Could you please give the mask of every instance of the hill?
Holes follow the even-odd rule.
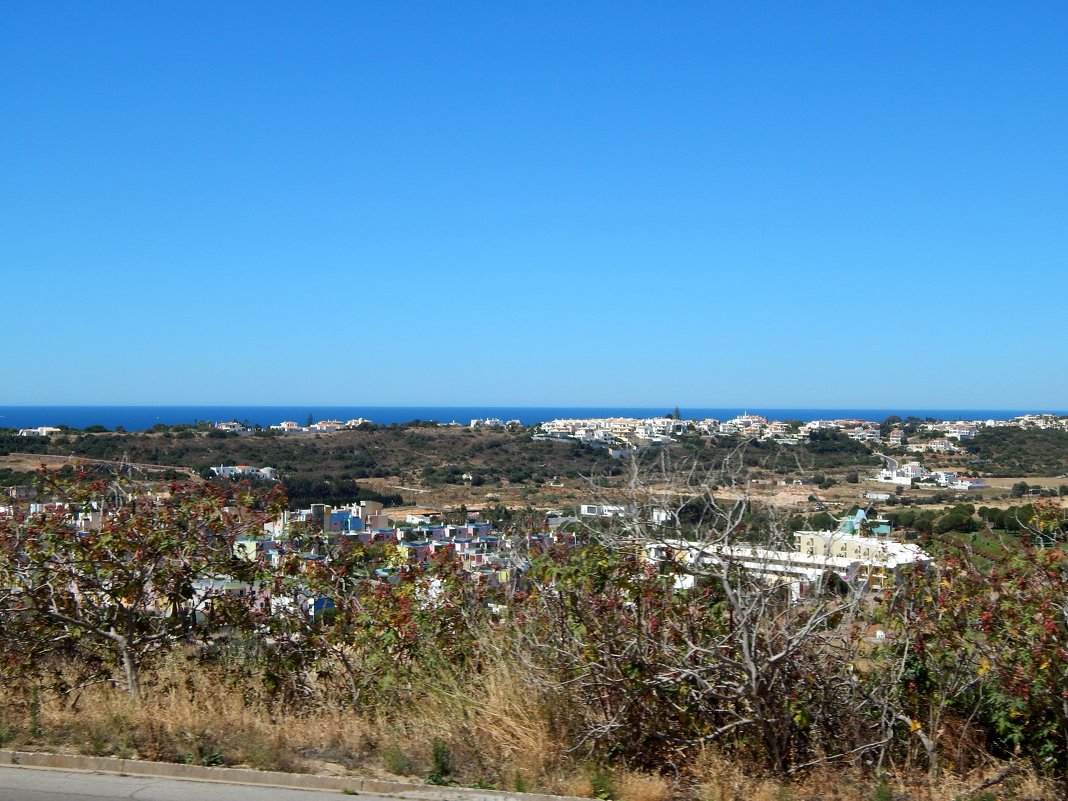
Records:
[[[68,430],[50,437],[20,437],[11,432],[0,432],[0,455],[25,454],[0,462],[4,484],[17,483],[47,455],[161,466],[165,469],[189,468],[209,478],[211,467],[225,465],[271,466],[278,470],[294,506],[315,502],[337,503],[376,496],[387,502],[399,503],[398,492],[408,501],[428,490],[436,493],[438,503],[452,503],[461,497],[448,489],[468,487],[462,502],[500,492],[503,503],[571,504],[582,494],[591,478],[606,486],[623,482],[627,464],[604,449],[571,440],[533,440],[532,430],[476,429],[416,421],[396,426],[369,426],[321,434],[291,435],[269,432],[240,435],[202,426],[163,426],[137,433]],[[820,476],[828,470],[854,470],[879,463],[864,446],[837,433],[823,434],[794,447],[770,442],[742,442],[732,437],[685,437],[672,444],[641,447],[636,455],[654,476],[662,456],[672,465],[684,461],[700,472],[714,472],[726,464],[749,475]],[[569,487],[573,492],[547,490],[557,487]]]
[[[1012,427],[984,429],[974,438],[963,443],[967,453],[967,466],[992,476],[1009,477],[1044,475],[1060,475],[1068,473],[1068,431],[1053,429],[1027,429]]]

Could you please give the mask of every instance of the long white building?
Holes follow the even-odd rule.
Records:
[[[794,534],[798,550],[778,550],[743,544],[715,544],[707,545],[676,539],[648,543],[645,551],[654,560],[673,559],[696,567],[714,567],[729,563],[735,564],[763,578],[769,584],[788,584],[793,598],[805,597],[831,574],[858,591],[879,591],[893,586],[905,567],[930,564],[932,558],[916,545],[828,530],[824,531],[800,531]]]

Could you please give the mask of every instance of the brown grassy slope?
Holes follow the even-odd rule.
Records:
[[[728,757],[712,748],[699,748],[687,766],[665,766],[663,773],[638,772],[623,765],[597,767],[572,759],[554,728],[554,713],[544,705],[536,686],[521,665],[498,663],[476,682],[441,682],[427,693],[421,704],[393,718],[349,709],[323,709],[314,714],[294,714],[264,702],[261,686],[210,670],[178,654],[148,678],[145,697],[137,703],[119,688],[98,684],[64,698],[42,689],[31,697],[0,685],[0,747],[214,765],[239,765],[259,769],[339,775],[359,775],[422,782],[435,770],[435,751],[446,753],[453,766],[449,783],[629,801],[782,801],[847,801],[876,798],[940,801],[962,798],[1006,769],[996,760],[963,776],[949,771],[932,780],[921,770],[898,766],[882,779],[853,765],[831,764],[789,780],[768,778],[736,756]],[[986,798],[1048,801],[1060,797],[1057,786],[1016,765]]]

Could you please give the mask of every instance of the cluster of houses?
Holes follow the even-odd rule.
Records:
[[[339,507],[321,504],[282,514],[264,525],[259,535],[243,537],[234,544],[237,555],[277,568],[296,564],[307,570],[313,564],[328,562],[333,547],[344,541],[392,546],[387,561],[376,570],[381,580],[392,581],[409,566],[424,565],[444,552],[458,558],[469,578],[490,587],[512,583],[529,568],[529,555],[557,544],[574,547],[582,536],[560,523],[573,523],[592,517],[643,517],[650,524],[644,541],[635,542],[636,552],[651,560],[674,559],[699,569],[732,562],[760,576],[766,583],[788,587],[792,598],[803,598],[833,575],[857,592],[884,589],[892,585],[903,568],[931,561],[915,544],[891,541],[888,522],[868,519],[863,510],[841,521],[836,531],[799,531],[794,535],[795,547],[786,551],[739,543],[727,545],[665,539],[670,515],[626,505],[583,504],[579,518],[558,518],[524,535],[502,535],[488,522],[473,519],[457,524],[434,523],[419,515],[410,515],[406,526],[395,525],[380,502],[366,500]],[[329,603],[305,593],[299,598],[273,599],[267,587],[254,588],[223,576],[204,576],[196,590],[206,595],[224,593],[263,595],[260,601],[265,609],[277,603],[298,603],[304,611],[315,612]],[[98,531],[106,521],[99,506],[91,504],[65,510],[74,531]],[[32,513],[63,508],[34,503],[22,508]],[[687,587],[697,569],[681,576],[679,587]],[[17,513],[14,505],[0,508],[0,515]]]
[[[795,426],[789,423],[747,413],[722,421],[712,418],[700,420],[684,420],[667,417],[642,419],[626,418],[559,419],[540,424],[538,438],[569,438],[592,444],[637,444],[641,442],[670,442],[676,436],[691,433],[708,436],[735,436],[790,445],[795,445],[817,433],[831,431],[838,432],[856,441],[876,444],[882,442],[879,423],[855,419],[814,420]],[[899,431],[900,438],[903,442],[904,433]]]
[[[1051,429],[1068,430],[1068,417],[1061,417],[1048,413],[1026,414],[1006,420],[991,419],[982,421],[974,421],[974,425],[988,428],[1013,427],[1027,429]]]
[[[407,568],[425,565],[444,554],[458,558],[468,579],[490,587],[510,584],[529,569],[529,555],[546,549],[557,543],[574,544],[575,535],[553,530],[532,532],[523,537],[504,537],[488,522],[473,520],[463,524],[426,523],[421,515],[409,515],[408,519],[417,523],[403,526],[394,525],[379,502],[362,501],[337,508],[324,504],[313,504],[309,508],[285,513],[265,525],[261,536],[239,539],[235,544],[236,554],[247,559],[259,561],[273,568],[296,564],[305,570],[316,564],[329,562],[331,552],[346,540],[363,545],[381,544],[392,546],[390,557],[373,571],[379,581],[394,582]],[[205,578],[197,591],[243,595],[254,592],[261,607],[275,611],[296,607],[308,615],[331,608],[332,602],[304,590],[282,597],[273,597],[268,586],[253,587],[221,577]],[[322,535],[314,537],[302,537],[301,526]]]
[[[671,442],[674,437],[689,433],[711,436],[735,436],[794,445],[821,432],[838,432],[853,440],[872,445],[882,444],[891,447],[905,447],[914,452],[953,453],[959,451],[958,442],[974,438],[982,428],[1008,427],[1068,429],[1068,418],[1047,414],[1025,415],[1006,420],[946,421],[924,423],[919,428],[925,435],[942,434],[938,438],[909,443],[904,428],[894,428],[884,436],[879,423],[861,419],[833,419],[808,421],[796,427],[789,423],[747,413],[722,421],[711,418],[700,420],[680,420],[672,417],[556,419],[540,424],[535,439],[573,439],[590,444],[623,447],[643,443]]]
[[[392,525],[381,504],[373,501],[363,501],[336,509],[326,504],[314,504],[308,509],[285,513],[265,526],[262,536],[238,541],[237,546],[243,556],[264,561],[272,566],[278,567],[284,558],[296,552],[303,560],[318,561],[326,557],[316,548],[302,550],[300,538],[292,536],[297,524],[310,525],[312,531],[321,532],[327,542],[334,545],[346,539],[363,545],[386,544],[396,548],[391,564],[382,568],[383,575],[410,565],[425,564],[441,553],[449,553],[458,557],[469,575],[492,586],[508,581],[526,567],[525,557],[516,550],[514,541],[500,536],[489,523],[475,521],[460,525],[421,525],[401,527]],[[539,543],[554,538],[551,534],[530,535]]]
[[[507,422],[503,421],[499,418],[477,418],[471,420],[469,426],[470,430],[487,429],[502,429],[500,428],[514,429],[523,428],[523,423],[517,419],[508,420]]]
[[[747,413],[722,421],[712,418],[700,420],[684,420],[668,417],[642,419],[622,418],[558,419],[541,424],[536,438],[569,438],[592,444],[630,444],[669,442],[675,437],[689,433],[710,436],[736,436],[793,445],[819,431],[837,431],[857,441],[876,443],[881,441],[879,425],[875,422],[850,419],[809,421],[797,428],[789,423]]]
[[[333,544],[347,538],[365,545],[377,543],[393,545],[395,558],[376,572],[386,581],[407,566],[424,565],[443,552],[459,558],[467,576],[490,587],[511,583],[529,568],[529,555],[557,544],[575,545],[580,538],[557,525],[521,536],[504,536],[488,522],[473,520],[463,524],[430,524],[422,522],[401,527],[392,525],[379,502],[363,501],[337,508],[322,504],[285,514],[265,526],[262,536],[237,541],[238,552],[247,558],[261,560],[275,568],[294,555],[308,564],[329,558],[316,548],[303,547],[293,524],[310,524]],[[696,569],[679,577],[680,590],[693,586],[694,575],[714,565],[732,562],[759,576],[765,584],[784,586],[792,599],[801,599],[820,588],[833,575],[853,592],[879,591],[893,586],[904,568],[927,565],[932,559],[914,543],[892,541],[889,521],[869,519],[863,509],[840,521],[838,530],[795,532],[793,549],[777,550],[742,544],[720,545],[657,537],[657,525],[668,521],[665,515],[650,517],[650,536],[637,550],[643,557],[655,561],[674,559]],[[634,506],[589,504],[580,507],[580,517],[630,517],[642,514]],[[315,598],[306,600],[309,610],[315,608]],[[577,518],[565,518],[554,522],[575,522]]]
[[[635,418],[608,418],[556,419],[540,424],[535,439],[574,439],[591,444],[630,446],[643,443],[664,443],[673,441],[675,437],[691,433],[708,436],[725,436],[736,435],[760,439],[773,439],[788,444],[797,444],[796,433],[789,424],[746,413],[725,421],[709,418],[698,420],[684,420],[673,417]]]
[[[952,454],[960,452],[961,448],[956,444],[945,438],[937,438],[932,440],[907,443],[905,446],[908,451],[914,453],[923,453]]]
[[[362,417],[345,421],[337,420],[324,420],[303,425],[293,421],[285,421],[269,426],[269,430],[277,431],[286,434],[304,434],[327,433],[342,430],[351,430],[365,424],[374,424],[371,420]],[[470,421],[469,426],[470,430],[487,429],[513,429],[522,427],[522,423],[519,419],[504,421],[499,418],[477,418]],[[242,424],[234,421],[216,423],[215,428],[236,433],[246,433],[248,429]],[[447,425],[460,426],[455,421]]]
[[[703,424],[677,420],[670,417],[662,417],[645,419],[614,417],[613,418],[557,419],[540,424],[535,439],[561,438],[569,438],[592,444],[629,444],[636,440],[643,440],[651,442],[671,441],[672,436],[687,433],[691,426],[699,427]]]
[[[360,417],[346,421],[334,420],[326,420],[310,423],[303,426],[294,421],[283,421],[278,424],[269,426],[269,430],[278,431],[284,434],[304,434],[327,433],[345,429],[354,429],[364,424],[371,424],[372,421]],[[216,423],[217,428],[243,433],[244,427],[234,421],[227,423]]]
[[[941,432],[946,439],[954,439],[959,441],[974,438],[977,434],[980,426],[975,423],[960,421],[955,422],[950,422],[926,423],[922,425],[922,429],[929,432]]]
[[[698,574],[730,564],[742,567],[768,586],[783,588],[795,602],[827,588],[829,580],[854,593],[878,592],[893,587],[905,569],[927,566],[933,560],[917,544],[890,540],[890,525],[884,520],[869,521],[862,510],[843,520],[837,530],[799,531],[794,534],[794,548],[780,550],[739,543],[725,544],[665,538],[649,537],[637,551],[643,558],[656,562],[672,560],[688,567],[675,581],[679,589],[691,589]],[[267,529],[262,537],[238,541],[239,554],[277,567],[294,555],[310,565],[328,558],[316,549],[302,549],[299,541],[284,534],[292,523],[314,521],[330,529],[328,539],[352,538],[363,544],[384,543],[395,546],[396,559],[375,571],[381,580],[390,580],[408,565],[425,564],[443,551],[459,558],[469,578],[492,587],[510,583],[529,568],[529,554],[557,543],[575,544],[576,536],[556,531],[535,532],[519,538],[502,536],[484,521],[458,525],[424,525],[402,528],[372,528],[381,512],[374,503],[334,509],[317,505],[277,521],[278,535]],[[309,614],[330,606],[328,600],[306,596],[295,601]],[[626,508],[588,510],[603,514],[631,513]],[[294,603],[293,599],[263,599],[274,606]],[[216,592],[222,579],[212,579],[207,581]],[[233,592],[246,592],[247,588],[234,584]]]
[[[773,440],[793,444],[817,431],[836,430],[857,441],[900,446],[905,445],[905,431],[897,427],[884,438],[880,432],[880,425],[872,421],[853,419],[811,420],[795,427],[786,422],[746,412],[728,420],[709,418],[698,420],[682,420],[671,416],[640,419],[619,417],[599,418],[557,419],[541,423],[537,428],[541,438],[572,438],[589,442],[614,443],[644,441],[666,441],[673,437],[691,432],[707,435],[741,435],[751,439]],[[919,430],[928,433],[941,433],[946,440],[963,440],[973,438],[982,428],[1068,429],[1068,418],[1048,413],[1022,415],[1008,419],[942,421],[923,423]],[[324,420],[303,425],[285,420],[268,428],[286,434],[315,434],[355,428],[373,421],[361,417],[348,420]],[[470,429],[522,428],[520,419],[504,421],[499,418],[477,418],[470,421]],[[19,429],[18,436],[52,436],[63,431],[54,425]],[[238,421],[224,421],[213,424],[217,430],[248,434],[249,428]]]
[[[245,465],[235,465],[231,466],[220,466],[210,468],[211,472],[217,476],[221,477],[238,479],[247,478],[265,480],[278,480],[278,471],[272,467],[256,467]]]
[[[983,479],[962,477],[952,472],[944,471],[931,471],[916,461],[912,461],[904,464],[896,464],[892,467],[886,467],[873,477],[875,481],[902,486],[925,485],[965,491],[984,489],[988,486]]]

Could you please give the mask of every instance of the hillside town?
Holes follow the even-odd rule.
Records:
[[[476,513],[467,513],[465,522],[445,523],[439,514],[409,514],[396,522],[382,503],[365,500],[338,507],[322,504],[283,513],[264,523],[259,534],[244,536],[234,542],[235,555],[274,571],[299,565],[301,573],[316,565],[327,565],[346,543],[363,547],[382,546],[383,559],[375,574],[380,581],[391,582],[410,569],[423,569],[444,557],[455,558],[469,581],[488,587],[519,586],[533,556],[553,548],[574,548],[586,545],[597,530],[596,520],[632,520],[640,533],[630,537],[620,546],[637,557],[654,563],[668,561],[689,566],[688,578],[677,585],[681,589],[693,588],[693,576],[711,565],[736,564],[772,587],[781,587],[795,601],[818,591],[830,577],[859,595],[892,587],[903,569],[932,562],[916,544],[897,540],[887,519],[870,518],[863,507],[837,521],[835,529],[795,531],[792,548],[757,547],[715,531],[694,530],[683,541],[669,524],[673,517],[666,509],[604,504],[582,504],[576,516],[548,516],[522,533],[500,531]],[[80,505],[36,500],[0,506],[0,521],[16,522],[22,515],[63,515],[73,536],[88,536],[106,529],[120,511],[96,502]],[[256,595],[265,610],[275,604],[268,582],[252,586],[238,580],[216,575],[200,577],[196,585],[203,591]],[[225,467],[214,468],[219,477],[235,478],[273,474],[270,468]],[[330,607],[333,601],[302,592],[302,606],[309,615]],[[291,591],[279,603],[292,604]]]
[[[906,447],[906,432],[903,428],[895,427],[884,434],[880,423],[868,420],[848,419],[813,420],[805,422],[776,420],[747,413],[722,421],[714,419],[683,420],[676,417],[558,419],[540,423],[537,436],[545,438],[563,438],[610,446],[628,446],[643,443],[667,442],[680,435],[694,433],[709,436],[741,436],[745,438],[794,445],[816,432],[838,432],[853,440],[867,444]],[[1023,415],[1007,419],[939,421],[916,421],[918,430],[924,435],[941,435],[937,438],[926,436],[924,441],[907,445],[913,451],[953,452],[957,447],[951,440],[958,442],[974,438],[981,429],[1004,428],[1068,430],[1068,418],[1044,413]]]
[[[566,438],[595,443],[633,444],[638,441],[652,442],[669,441],[672,437],[692,433],[710,436],[743,436],[750,439],[771,440],[784,444],[797,444],[798,438],[820,431],[835,431],[860,442],[898,446],[905,445],[905,430],[896,426],[883,434],[884,425],[876,421],[855,419],[818,419],[803,422],[773,419],[747,412],[726,420],[707,418],[697,420],[671,416],[644,418],[623,417],[554,419],[536,425],[537,437]],[[982,429],[1009,428],[1068,431],[1068,418],[1048,413],[1022,415],[1006,419],[948,420],[915,420],[916,427],[926,435],[941,434],[942,439],[923,443],[921,447],[935,450],[952,447],[949,440],[961,441],[972,438]],[[268,425],[266,430],[288,435],[332,433],[375,424],[372,420],[361,417],[347,420],[328,419],[316,421],[310,419],[303,424],[290,420]],[[521,429],[524,425],[517,419],[475,418],[465,425],[454,421],[438,425],[465,426],[472,430],[489,429]],[[17,434],[23,437],[47,437],[63,433],[65,429],[52,424],[18,429]],[[216,430],[239,434],[250,433],[260,427],[243,422],[229,420],[211,423]]]

